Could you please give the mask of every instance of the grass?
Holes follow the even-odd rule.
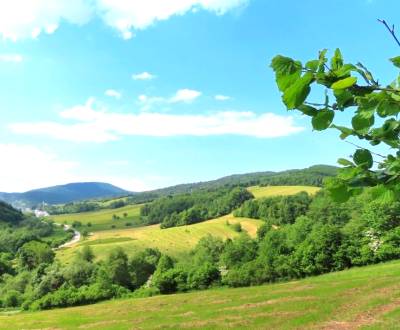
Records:
[[[85,240],[70,248],[62,249],[58,251],[57,255],[59,259],[65,262],[69,262],[77,251],[86,245],[90,245],[97,257],[101,259],[107,256],[111,248],[118,246],[122,247],[128,255],[133,255],[146,248],[157,248],[164,253],[168,254],[175,257],[184,257],[197,243],[200,239],[208,234],[225,239],[236,237],[239,233],[234,230],[233,224],[240,223],[242,227],[243,231],[247,231],[249,235],[255,237],[258,228],[263,222],[258,220],[243,218],[235,218],[231,215],[227,215],[219,218],[188,226],[184,226],[165,229],[160,229],[159,225],[148,226],[128,229],[119,229],[95,232]],[[227,222],[232,225],[227,226]]]
[[[115,300],[94,305],[40,312],[0,315],[0,329],[58,329],[62,330],[77,329],[198,329],[351,329],[359,328],[370,329],[399,329],[400,305],[400,261],[353,269],[292,282],[237,289],[218,289],[181,294],[134,299]]]
[[[311,195],[312,195],[319,191],[322,188],[310,186],[267,186],[263,187],[259,186],[253,186],[248,188],[247,189],[257,198],[261,198],[279,196],[292,195],[304,191]]]
[[[138,225],[139,218],[141,205],[130,205],[115,209],[106,209],[97,211],[69,214],[56,215],[51,217],[55,222],[63,224],[69,224],[71,225],[74,221],[78,221],[82,223],[81,229],[85,228],[89,231],[94,232],[104,230],[113,229],[110,227],[115,226],[115,228],[126,228],[126,223],[130,223],[132,227]],[[113,215],[120,217],[120,219],[114,220]],[[89,228],[88,223],[92,224]],[[124,213],[128,214],[124,217]]]

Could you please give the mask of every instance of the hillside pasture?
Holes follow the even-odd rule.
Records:
[[[353,269],[292,282],[235,289],[216,289],[189,293],[110,301],[93,305],[46,311],[14,314],[0,314],[0,329],[8,330],[21,329],[57,329],[61,330],[78,329],[215,329],[379,329],[399,329],[400,303],[400,261]]]
[[[318,192],[322,188],[310,186],[253,186],[246,189],[251,192],[256,199],[278,196],[282,196],[293,195],[304,191],[311,195],[313,195]]]
[[[251,236],[255,238],[258,227],[262,225],[262,221],[253,219],[243,218],[235,218],[231,215],[218,218],[188,226],[183,226],[164,229],[160,229],[160,225],[155,225],[126,229],[118,229],[95,232],[85,240],[70,248],[60,250],[57,254],[58,258],[66,262],[70,261],[76,252],[86,245],[90,246],[97,257],[101,259],[107,256],[111,249],[118,246],[124,249],[127,254],[132,255],[146,248],[157,248],[162,252],[174,257],[184,257],[193,248],[203,236],[210,235],[224,239],[236,237],[240,234],[235,231],[232,225],[239,222],[244,230]]]
[[[82,227],[76,229],[80,230],[85,229],[91,232],[94,232],[102,230],[128,228],[131,226],[137,226],[139,222],[140,212],[141,205],[137,204],[135,205],[130,205],[114,209],[105,209],[97,211],[57,215],[51,216],[51,219],[58,223],[71,225],[77,221],[81,223]],[[114,215],[120,218],[114,220],[113,215]]]

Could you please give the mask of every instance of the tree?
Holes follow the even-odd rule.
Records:
[[[55,254],[51,248],[48,244],[36,241],[31,241],[26,243],[19,249],[18,254],[18,263],[21,268],[31,270],[38,266],[42,263],[49,264],[53,262]]]
[[[279,55],[272,60],[271,66],[275,73],[277,85],[282,94],[282,99],[288,110],[297,110],[310,117],[314,130],[321,131],[331,128],[339,130],[341,139],[345,139],[351,136],[366,141],[370,144],[369,148],[356,145],[357,149],[350,160],[341,158],[337,162],[344,166],[336,178],[328,179],[326,185],[332,197],[337,201],[342,202],[359,193],[363,187],[372,186],[384,186],[378,198],[393,200],[400,198],[400,186],[399,182],[400,172],[400,122],[397,117],[400,112],[400,75],[389,86],[382,86],[367,68],[361,63],[353,64],[345,62],[339,49],[336,50],[328,66],[327,49],[320,51],[318,58],[309,61],[304,64],[291,58]],[[337,112],[352,111],[351,123],[346,126],[339,126],[333,123]],[[310,102],[309,97],[311,90],[314,85],[322,86],[325,90],[324,100],[320,102]],[[384,155],[375,152],[372,148],[382,144],[391,147],[394,152]],[[381,20],[399,45],[399,41],[394,32],[394,28],[390,28],[385,21]],[[389,59],[395,67],[400,68],[400,56]],[[377,169],[373,168],[374,163],[378,164]]]
[[[106,272],[110,280],[115,284],[128,288],[132,287],[132,283],[129,271],[128,261],[128,257],[122,249],[118,247],[112,250],[108,258],[106,265]]]
[[[129,269],[131,274],[133,287],[136,289],[140,287],[147,282],[150,277],[155,271],[161,255],[159,251],[155,249],[148,248],[138,254],[129,261]]]

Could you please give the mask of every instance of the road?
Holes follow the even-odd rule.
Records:
[[[65,231],[71,229],[74,231],[74,235],[71,240],[59,246],[58,249],[61,248],[69,247],[77,243],[81,238],[81,233],[76,230],[69,225],[61,225],[63,226]]]

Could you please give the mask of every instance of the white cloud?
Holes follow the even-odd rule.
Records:
[[[215,100],[220,101],[226,101],[231,99],[231,97],[224,95],[215,95]]]
[[[0,144],[0,154],[5,156],[0,163],[0,172],[4,174],[0,182],[0,192],[22,192],[33,189],[51,186],[73,182],[107,182],[113,184],[130,191],[143,191],[158,188],[169,184],[168,178],[146,175],[136,178],[128,173],[124,175],[111,175],[108,173],[111,166],[127,166],[129,163],[125,161],[104,162],[105,167],[97,166],[94,172],[92,167],[88,170],[82,164],[67,160],[61,159],[58,155],[51,151],[31,145],[7,144]]]
[[[123,136],[204,136],[229,134],[265,138],[271,138],[290,135],[302,131],[303,128],[295,125],[293,117],[277,115],[272,113],[257,114],[252,112],[240,112],[228,111],[205,114],[181,114],[149,113],[127,114],[108,112],[103,109],[99,110],[95,109],[91,98],[86,104],[73,107],[60,113],[61,118],[76,121],[72,123],[42,122],[26,122],[10,124],[9,128],[15,133],[29,135],[39,135],[57,139],[78,142],[104,142],[116,140]]]
[[[186,89],[180,89],[182,90],[178,90],[174,96],[169,100],[170,103],[174,103],[181,102],[190,103],[194,101],[196,99],[201,96],[202,93],[198,91],[194,90]]]
[[[19,0],[7,1],[0,1],[0,35],[5,39],[10,39],[15,41],[19,39],[30,38],[36,38],[42,33],[51,34],[55,32],[62,20],[75,24],[84,24],[90,19],[92,11],[91,5],[91,1],[85,0]]]
[[[144,73],[134,74],[132,75],[132,79],[137,80],[151,80],[155,78],[156,76],[147,72],[142,72]]]
[[[122,97],[122,93],[118,91],[111,89],[109,89],[105,91],[105,95],[111,97],[112,97],[118,100]]]
[[[134,30],[141,30],[147,28],[157,21],[166,20],[175,15],[183,15],[190,11],[201,9],[213,12],[219,15],[225,14],[227,11],[247,4],[248,0],[158,0],[134,1],[118,0],[97,0],[97,4],[101,15],[106,24],[116,29],[126,38],[126,34]]]
[[[180,89],[171,96],[170,97],[150,96],[143,94],[138,96],[138,102],[141,107],[141,111],[149,111],[152,107],[162,105],[168,105],[182,102],[185,103],[192,103],[196,99],[202,95],[202,93],[198,91],[189,89]]]
[[[19,63],[23,61],[23,59],[22,55],[18,54],[0,54],[0,62],[8,62]]]
[[[15,0],[11,1],[1,0],[0,5],[0,34],[5,39],[15,40],[26,38],[37,38],[41,33],[52,34],[57,30],[62,21],[66,21],[73,24],[86,24],[92,17],[97,16],[109,26],[117,30],[124,39],[131,39],[134,35],[134,31],[144,29],[159,21],[166,20],[175,15],[183,15],[188,12],[195,12],[201,9],[221,15],[233,9],[247,4],[249,0],[148,0],[144,1],[136,0],[32,0]]]
[[[28,145],[6,144],[0,144],[0,155],[7,155],[0,161],[0,172],[3,173],[0,183],[0,191],[5,191],[9,192],[14,191],[25,191],[34,188],[36,188],[73,181],[74,177],[70,172],[77,167],[77,163],[59,159],[56,155],[51,152],[45,151],[36,147]]]

